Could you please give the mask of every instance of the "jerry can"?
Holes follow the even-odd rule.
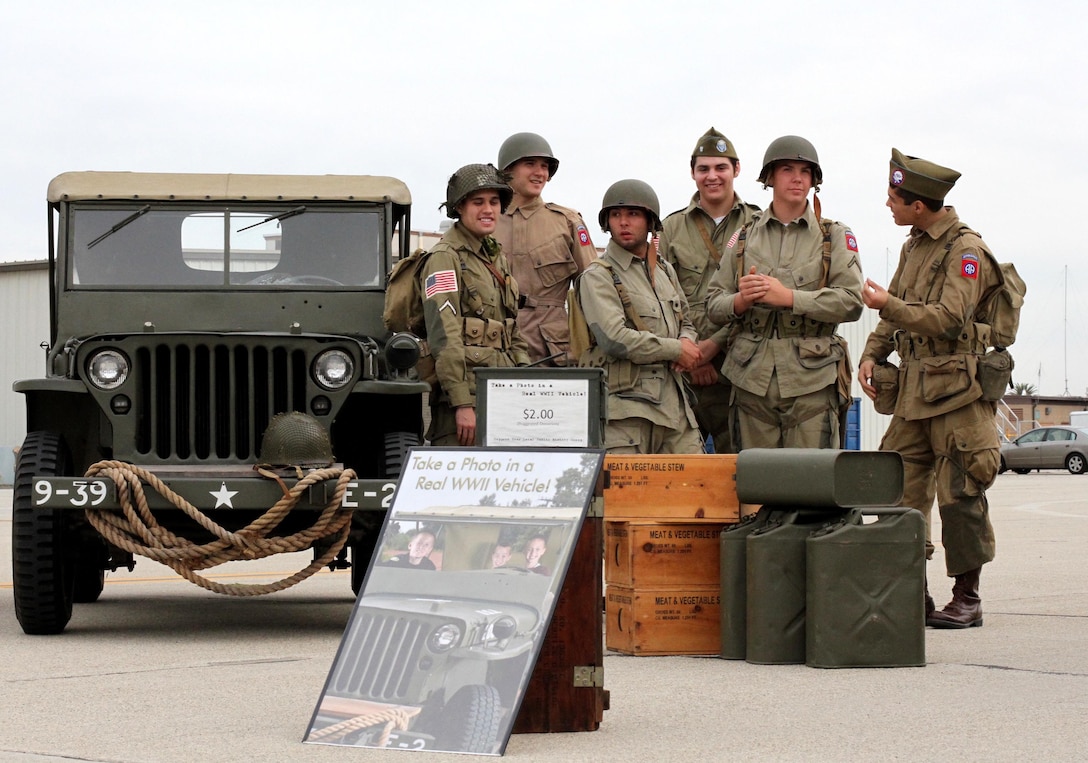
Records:
[[[849,511],[841,521],[809,535],[805,541],[807,558],[806,664],[815,668],[925,666],[925,626],[924,603],[925,565],[925,522],[922,514],[913,508],[869,508]]]
[[[806,538],[830,520],[841,516],[841,510],[835,513],[790,510],[754,531],[746,539],[746,661],[759,664],[805,663],[806,633]]]
[[[747,600],[746,548],[748,538],[753,532],[782,517],[783,513],[767,508],[747,517],[739,524],[724,528],[720,535],[721,644],[720,656],[725,659],[746,659]]]
[[[791,508],[812,507],[823,510],[837,508],[845,510],[860,507],[879,507],[896,505],[902,497],[904,480],[902,459],[899,453],[892,451],[857,451],[804,448],[788,448],[772,449],[751,448],[740,451],[736,461],[736,494],[740,502]]]

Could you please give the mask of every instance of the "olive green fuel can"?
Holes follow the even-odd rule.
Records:
[[[721,600],[720,615],[721,645],[720,656],[725,659],[746,659],[747,599],[746,549],[748,536],[773,521],[780,521],[783,513],[768,508],[751,515],[739,524],[728,527],[720,533],[720,568]]]
[[[793,510],[783,513],[764,526],[753,531],[746,539],[746,641],[745,658],[749,663],[766,664],[805,663],[806,637],[806,538],[831,520],[842,515],[841,511],[832,513]]]
[[[837,522],[808,535],[805,540],[807,564],[805,629],[806,637],[805,661],[808,666],[825,668],[848,667],[892,667],[925,665],[925,626],[924,603],[925,565],[925,520],[919,511],[908,508],[851,509]]]

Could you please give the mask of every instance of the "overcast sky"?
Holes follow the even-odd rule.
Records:
[[[884,204],[890,147],[955,168],[964,175],[947,199],[1003,260],[1013,260],[1028,286],[1013,378],[1037,385],[1043,395],[1088,394],[1088,355],[1080,338],[1088,316],[1088,270],[1080,228],[1088,126],[1086,12],[1084,2],[1011,2],[889,3],[850,1],[740,3],[675,0],[671,2],[350,2],[346,0],[157,3],[118,1],[37,3],[0,0],[0,78],[5,118],[0,122],[0,261],[45,257],[45,191],[51,177],[72,170],[395,175],[406,182],[414,195],[413,228],[436,230],[448,175],[463,163],[495,161],[498,147],[510,133],[534,130],[549,140],[562,165],[544,197],[581,210],[601,246],[595,222],[603,191],[617,179],[637,176],[656,188],[664,214],[685,206],[694,188],[687,163],[698,137],[712,125],[731,137],[742,157],[737,189],[744,199],[766,206],[771,196],[756,181],[768,142],[784,134],[800,134],[815,143],[824,173],[823,214],[849,224],[859,239],[866,275],[886,285],[907,230],[895,227]]]

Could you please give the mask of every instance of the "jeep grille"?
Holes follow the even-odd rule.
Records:
[[[349,648],[338,662],[340,668],[333,678],[333,690],[340,695],[386,700],[398,700],[405,699],[432,626],[427,621],[411,616],[378,610],[361,610],[353,637],[344,642]]]
[[[333,401],[333,416],[340,396],[320,389],[310,378],[310,367],[315,356],[331,344],[308,337],[278,337],[263,344],[255,344],[254,337],[158,336],[135,336],[117,340],[96,340],[80,349],[85,357],[103,345],[122,349],[132,364],[129,388],[133,409],[124,415],[112,416],[114,457],[142,459],[147,462],[182,463],[217,461],[232,463],[251,461],[258,456],[261,438],[274,414],[290,411],[308,412],[308,402],[320,392]],[[360,353],[356,347],[340,342],[335,345],[351,353],[360,368]]]

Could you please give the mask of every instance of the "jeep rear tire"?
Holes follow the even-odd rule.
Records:
[[[12,548],[13,583],[16,616],[24,632],[31,635],[57,634],[63,631],[71,617],[74,591],[74,567],[66,559],[66,519],[61,509],[34,509],[33,479],[35,475],[66,476],[71,469],[67,450],[61,438],[54,432],[38,432],[28,434],[18,455],[13,495]]]

